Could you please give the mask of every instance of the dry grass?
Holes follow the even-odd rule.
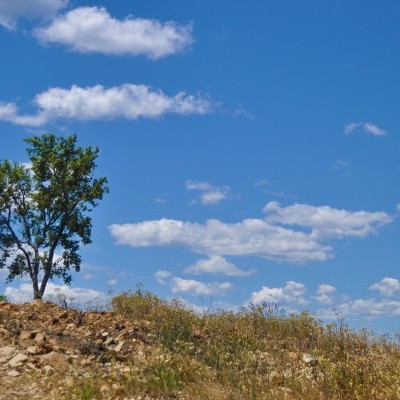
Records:
[[[110,385],[115,388],[113,399],[144,398],[210,400],[305,399],[344,399],[386,399],[400,399],[400,346],[384,337],[376,337],[368,331],[351,331],[340,318],[336,323],[324,326],[307,312],[297,315],[285,315],[277,307],[266,304],[243,309],[240,313],[220,312],[200,316],[190,311],[177,301],[165,302],[150,292],[139,290],[114,297],[112,301],[113,311],[139,323],[150,344],[144,353],[132,354],[126,373],[113,377]],[[82,399],[101,399],[101,392],[94,376],[84,381],[78,389],[78,397]]]

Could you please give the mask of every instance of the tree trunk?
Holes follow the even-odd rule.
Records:
[[[40,292],[41,291],[37,291],[37,293],[34,289],[34,300],[42,300],[42,296]]]
[[[41,300],[42,298],[42,294],[39,289],[38,280],[38,276],[35,274],[33,274],[32,279],[32,283],[34,296],[34,300],[38,299]]]
[[[50,277],[51,273],[51,269],[52,263],[50,263],[48,262],[45,268],[45,273],[42,280],[39,292],[40,296],[40,298],[42,297],[45,291],[47,283]]]

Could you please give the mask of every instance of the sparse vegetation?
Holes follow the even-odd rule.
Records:
[[[6,301],[4,302],[8,301],[8,299],[6,295],[1,294],[0,297],[0,302],[2,301]]]
[[[109,384],[114,388],[113,398],[121,399],[133,396],[169,399],[251,400],[262,399],[330,399],[400,399],[400,345],[384,337],[375,337],[371,332],[363,331],[356,332],[347,327],[343,320],[325,326],[310,314],[287,315],[274,305],[265,304],[258,306],[253,305],[237,313],[221,311],[200,316],[187,309],[177,301],[166,302],[149,292],[139,288],[134,292],[127,292],[112,299],[113,311],[140,325],[149,344],[145,352],[131,354],[126,373],[114,376]],[[96,386],[96,379],[92,377],[81,383],[79,399],[101,398],[101,388]]]
[[[312,315],[306,313],[287,315],[275,304],[250,305],[236,313],[225,311],[208,312],[203,315],[196,314],[177,301],[165,301],[139,287],[136,291],[123,293],[112,299],[112,311],[88,311],[66,307],[50,302],[37,302],[22,304],[0,303],[0,331],[2,363],[2,399],[13,399],[16,392],[21,392],[21,398],[30,398],[32,394],[43,399],[118,400],[256,400],[260,399],[283,400],[363,400],[400,399],[400,349],[399,338],[378,337],[367,331],[352,331],[340,317],[335,323],[324,325]]]

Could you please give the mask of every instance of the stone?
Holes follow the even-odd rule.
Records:
[[[26,348],[26,353],[31,355],[35,355],[39,353],[39,350],[37,346],[30,346]]]
[[[60,319],[64,319],[68,318],[69,313],[68,312],[66,309],[65,311],[64,311],[60,314],[59,314],[57,318]]]
[[[20,341],[25,341],[31,338],[31,332],[29,331],[22,331],[19,336]]]
[[[55,368],[64,370],[69,369],[69,365],[70,366],[68,362],[62,354],[54,351],[51,352],[45,355],[41,356],[42,361],[47,365],[49,365]]]
[[[312,356],[309,354],[303,354],[301,360],[302,358],[302,361],[306,364],[313,364],[317,362],[316,358]]]
[[[39,345],[43,345],[45,340],[45,334],[42,332],[38,332],[35,336],[34,341]]]
[[[0,348],[0,358],[8,358],[8,359],[12,357],[16,350],[16,347],[12,346],[5,346]]]
[[[105,340],[104,344],[105,346],[109,346],[109,345],[114,343],[114,339],[113,337],[109,337]]]
[[[49,365],[45,365],[43,369],[46,373],[48,373],[53,370],[53,369],[54,368]]]
[[[7,372],[7,376],[12,377],[18,377],[20,374],[21,373],[15,370],[11,370]]]
[[[273,385],[277,385],[283,383],[283,375],[276,371],[271,371],[268,378],[269,382]]]
[[[8,363],[11,367],[14,367],[21,366],[26,360],[27,362],[28,358],[29,357],[22,353],[19,353],[13,357]]]
[[[124,344],[124,341],[121,341],[115,346],[114,351],[119,352],[120,352]]]
[[[72,388],[75,387],[75,383],[74,379],[71,376],[67,376],[65,379],[65,384],[68,388]]]

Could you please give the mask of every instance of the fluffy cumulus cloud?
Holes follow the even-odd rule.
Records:
[[[206,283],[191,279],[186,279],[174,276],[168,271],[161,270],[155,273],[155,278],[160,284],[167,285],[171,288],[172,293],[176,294],[180,293],[183,294],[187,294],[195,296],[211,296],[215,295],[219,296],[224,294],[233,287],[231,283],[227,282],[214,282]]]
[[[67,0],[2,0],[0,3],[0,25],[8,29],[15,29],[17,21],[20,17],[37,18],[47,18],[51,17],[59,10],[67,5]]]
[[[199,192],[199,200],[202,205],[214,205],[219,203],[224,200],[228,199],[229,197],[230,188],[227,186],[218,187],[206,182],[201,182],[188,180],[186,183],[186,190],[194,190]]]
[[[46,287],[44,298],[44,300],[61,301],[65,300],[68,304],[84,306],[90,306],[97,303],[99,306],[104,305],[108,302],[109,298],[106,294],[92,289],[75,287],[71,287],[64,285],[57,285],[51,282],[49,282]],[[32,283],[23,283],[18,287],[6,287],[5,294],[10,301],[15,303],[28,302],[32,301],[33,298]]]
[[[374,136],[384,136],[388,134],[385,130],[374,124],[369,122],[352,122],[344,126],[344,133],[346,134],[350,134],[354,132],[354,131],[361,130],[365,132]]]
[[[306,288],[304,284],[293,281],[288,281],[284,287],[276,288],[271,288],[266,286],[262,286],[260,290],[252,293],[251,302],[255,304],[267,303],[286,304],[291,304],[304,305],[308,303],[304,296],[306,292]]]
[[[114,224],[109,227],[111,234],[116,238],[118,243],[135,247],[185,247],[195,252],[212,256],[259,256],[274,260],[302,263],[312,261],[323,261],[330,257],[331,247],[319,243],[313,239],[306,233],[274,226],[263,220],[252,219],[244,220],[235,224],[225,223],[218,220],[208,220],[205,224],[201,224],[168,219],[160,219],[162,220],[146,221],[134,224]]]
[[[86,121],[95,120],[102,120],[122,118],[132,120],[140,118],[156,118],[169,113],[182,115],[199,114],[205,114],[211,111],[213,106],[210,101],[198,96],[190,95],[180,92],[173,96],[168,96],[159,90],[155,90],[145,85],[127,84],[109,88],[99,85],[91,87],[81,87],[74,85],[70,89],[58,88],[52,88],[37,95],[33,102],[38,109],[37,113],[32,115],[21,114],[14,103],[0,103],[0,119],[19,125],[38,127],[58,119],[65,119]]]
[[[373,213],[338,210],[327,207],[316,207],[305,205],[297,205],[281,208],[278,203],[272,202],[265,207],[266,219],[246,219],[236,223],[225,223],[215,219],[209,220],[204,223],[197,223],[168,219],[145,221],[137,223],[115,224],[109,226],[110,231],[119,244],[135,247],[182,247],[187,248],[197,253],[213,256],[258,256],[273,260],[295,263],[305,263],[315,261],[324,261],[332,256],[332,247],[323,241],[350,237],[363,237],[375,232],[379,227],[392,221],[392,217],[383,212]],[[280,226],[289,224],[294,226]]]
[[[370,289],[378,291],[381,295],[388,297],[392,297],[400,294],[400,282],[398,279],[387,277],[385,277],[380,281],[370,286]]]
[[[123,20],[119,20],[111,16],[105,8],[93,7],[79,7],[55,18],[49,26],[35,30],[35,35],[43,44],[54,43],[64,45],[73,51],[84,53],[100,53],[114,55],[144,55],[152,59],[156,59],[185,50],[192,42],[192,29],[190,25],[182,25],[172,22],[163,23],[153,20],[129,17]]]
[[[155,273],[155,279],[161,284],[166,284],[169,277],[170,278],[172,275],[172,273],[168,271],[162,270],[160,270]]]
[[[182,293],[199,296],[203,296],[222,295],[228,290],[232,288],[232,284],[228,282],[218,283],[205,283],[195,280],[189,279],[185,279],[178,277],[173,277],[171,281],[171,288],[173,293]]]
[[[333,304],[334,300],[334,295],[337,289],[333,286],[328,284],[322,284],[320,285],[319,285],[316,292],[316,296],[312,297],[317,301],[322,304],[327,305]]]
[[[189,266],[184,269],[185,273],[197,275],[204,274],[218,274],[228,276],[248,276],[255,272],[252,270],[246,271],[241,269],[232,263],[228,262],[224,257],[219,256],[215,256],[207,259],[201,259],[192,265]]]
[[[317,240],[326,239],[335,239],[347,237],[364,237],[376,232],[380,227],[393,221],[393,217],[383,212],[350,211],[337,209],[326,206],[318,207],[302,204],[296,204],[286,207],[282,207],[276,202],[270,202],[265,206],[266,220],[272,223],[305,227],[311,229],[311,236]]]

